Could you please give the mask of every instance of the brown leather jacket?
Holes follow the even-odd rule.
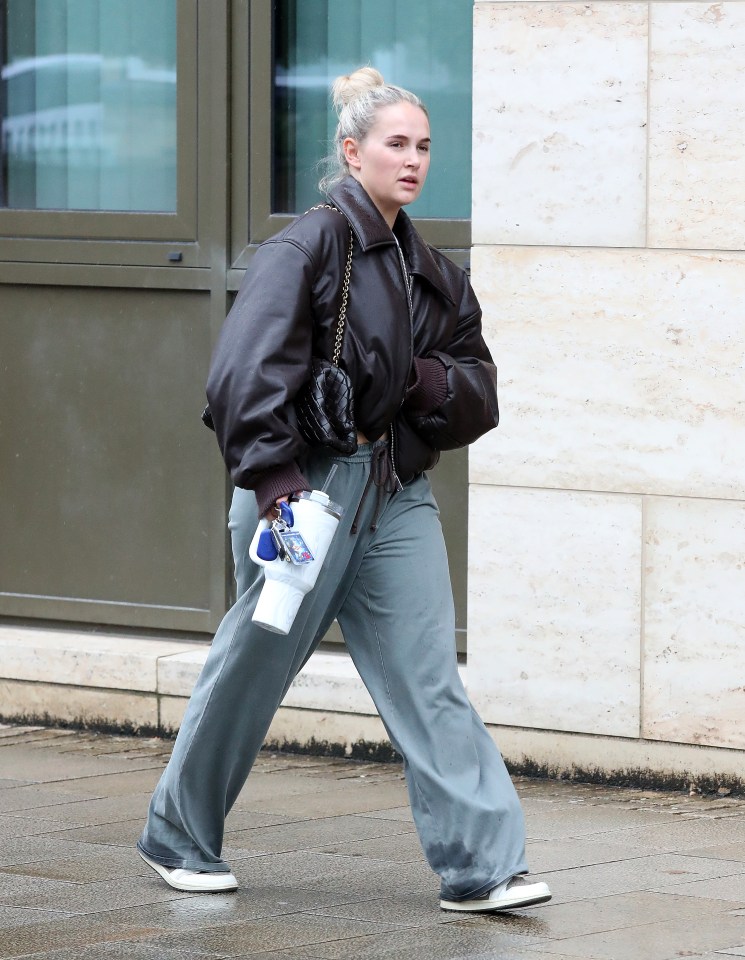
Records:
[[[331,357],[351,227],[354,233],[354,250],[341,364],[353,382],[357,426],[367,437],[378,437],[392,427],[394,468],[402,484],[436,463],[441,450],[460,447],[473,441],[498,424],[496,370],[481,334],[481,309],[464,271],[422,240],[406,214],[400,211],[392,232],[359,182],[349,176],[329,192],[329,200],[338,210],[319,208],[308,211],[257,249],[216,345],[207,384],[209,406],[221,450],[235,485],[256,490],[261,505],[302,486],[302,463],[309,449],[297,429],[292,399],[308,378],[312,354]],[[396,239],[402,247],[411,279],[411,312]]]

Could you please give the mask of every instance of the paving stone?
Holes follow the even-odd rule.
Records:
[[[134,849],[126,850],[118,847],[89,844],[76,845],[83,851],[70,857],[72,844],[66,844],[67,858],[61,853],[59,847],[55,847],[56,859],[37,855],[33,858],[0,868],[0,877],[7,873],[26,876],[71,881],[77,883],[112,879],[130,876],[146,875],[151,871],[136,854]]]
[[[177,933],[209,927],[302,913],[312,915],[343,908],[346,903],[355,898],[354,894],[331,892],[280,884],[241,884],[236,892],[210,895],[179,894],[160,881],[152,874],[152,880],[148,880],[148,890],[161,895],[161,902],[147,903],[145,896],[135,909],[110,911],[109,915],[117,924],[129,920],[139,927],[156,926]],[[168,897],[168,890],[177,896]],[[119,902],[111,899],[109,906]]]
[[[543,922],[543,932],[539,935],[556,940],[620,929],[642,928],[651,923],[668,921],[696,919],[703,909],[710,914],[726,913],[732,905],[718,900],[698,901],[687,897],[643,891],[635,893],[605,896],[592,899],[583,899],[581,904],[553,901],[540,911],[540,917]],[[639,937],[643,937],[643,930],[639,929]]]
[[[83,826],[75,827],[71,825],[61,826],[58,822],[56,830],[45,830],[46,835],[79,843],[94,843],[108,845],[124,846],[132,849],[142,831],[145,820],[145,812],[143,815],[134,819],[103,823],[92,826]]]
[[[50,819],[15,816],[5,816],[0,821],[0,840],[4,841],[13,838],[31,837],[43,834],[48,834],[60,829],[60,821]]]
[[[230,960],[318,960],[317,954],[311,954],[296,948],[292,948],[288,950],[252,952],[247,954],[235,955],[231,955]]]
[[[656,888],[661,893],[671,893],[684,897],[709,899],[719,901],[727,901],[745,908],[745,871],[727,876],[697,881],[667,885]]]
[[[145,793],[152,793],[160,777],[165,762],[158,765],[135,769],[128,769],[119,773],[108,773],[55,782],[54,786],[61,793],[69,797],[76,796],[81,799],[88,799],[92,796],[103,796],[114,797]]]
[[[311,952],[322,960],[377,960],[381,958],[391,958],[411,960],[451,960],[458,957],[464,960],[480,954],[493,958],[509,958],[512,950],[529,945],[534,939],[514,932],[503,922],[474,925],[471,920],[417,929],[406,928],[393,932],[359,937],[353,940],[330,942],[314,945]]]
[[[0,792],[0,814],[18,812],[25,813],[38,810],[43,810],[43,816],[51,816],[50,807],[73,803],[77,799],[93,800],[103,798],[106,794],[90,789],[94,785],[89,785],[87,795],[75,798],[57,789],[56,785],[49,787],[32,784]]]
[[[40,741],[57,740],[64,738],[74,738],[79,735],[78,731],[46,727],[28,727],[9,725],[3,725],[0,729],[0,746],[18,741],[30,745]]]
[[[111,912],[114,907],[120,909],[189,898],[193,898],[194,894],[177,891],[162,882],[154,881],[154,874],[150,871],[149,875],[127,877],[120,879],[89,882],[78,882],[14,876],[3,873],[0,885],[0,903],[16,906],[26,906],[46,910],[63,909],[76,915]]]
[[[405,834],[344,842],[332,843],[319,847],[317,852],[327,853],[342,856],[366,857],[372,860],[403,862],[424,861],[424,856],[421,845],[415,832],[410,832]]]
[[[679,819],[678,815],[666,809],[656,810],[645,810],[635,806],[623,808],[603,806],[576,805],[563,801],[547,801],[528,798],[523,804],[528,840],[560,840],[568,837],[589,837],[595,834],[623,830],[635,831],[641,826],[673,822]]]
[[[687,856],[695,857],[714,858],[736,861],[740,863],[745,863],[745,842],[731,842],[721,844],[686,850],[685,852]]]
[[[90,799],[77,799],[66,796],[63,802],[41,808],[38,813],[46,819],[56,821],[58,831],[70,827],[90,826],[140,818],[144,822],[151,795],[151,791],[131,795]],[[13,811],[11,815],[20,817],[21,811]],[[26,811],[23,816],[31,816],[30,812]]]
[[[154,783],[172,748],[172,742],[84,732],[0,729],[0,885],[0,956],[30,960],[259,960],[373,960],[377,957],[404,960],[670,960],[682,957],[715,960],[745,956],[745,902],[735,891],[745,887],[745,799],[708,797],[515,778],[528,819],[530,868],[550,882],[555,898],[549,905],[504,914],[467,917],[438,910],[439,882],[419,852],[400,764],[362,764],[345,760],[263,753],[227,822],[225,855],[232,863],[241,887],[237,893],[210,896],[181,893],[167,886],[137,856],[133,846],[142,826]],[[6,764],[20,760],[28,771],[64,777],[48,783],[27,783]]]
[[[236,808],[241,809],[253,808],[262,801],[310,796],[327,792],[329,788],[328,782],[320,778],[294,775],[290,773],[281,772],[271,773],[259,773],[252,771],[236,802]]]
[[[61,901],[62,909],[69,909],[75,894],[75,887],[72,883],[52,880],[44,878],[12,874],[2,870],[0,874],[0,903],[10,906],[27,906],[43,907],[47,905],[44,901],[45,896],[58,890],[70,899]],[[49,902],[48,906],[52,909],[58,908],[58,904]],[[36,894],[40,895],[39,902],[35,902]]]
[[[50,838],[41,836],[7,838],[0,850],[0,868],[7,869],[8,867],[29,864],[74,856],[79,853],[76,845],[56,838]]]
[[[240,810],[233,807],[226,818],[226,836],[231,833],[244,830],[248,830],[302,822],[307,819],[298,812],[293,815],[285,815],[266,812],[247,810]]]
[[[0,791],[22,786],[30,785],[33,781],[5,778],[0,778]]]
[[[270,951],[268,952],[263,951],[256,953],[242,954],[239,956],[231,956],[231,960],[318,960],[317,954],[313,955],[304,951],[299,951],[297,947],[289,950]]]
[[[62,919],[74,915],[68,911],[60,911],[42,910],[33,908],[0,906],[0,930],[30,924],[38,923],[50,920]]]
[[[90,947],[64,949],[24,955],[23,960],[219,960],[224,954],[197,952],[190,949],[172,949],[164,945],[151,946],[130,941],[121,941],[117,943],[98,943]]]
[[[317,776],[324,779],[335,778],[362,778],[372,780],[402,779],[403,775],[402,763],[371,763],[343,758],[334,758],[272,753],[261,751],[254,766],[254,771],[283,770],[306,776]]]
[[[743,942],[743,919],[720,912],[710,914],[700,911],[695,918],[648,924],[642,927],[626,928],[548,942],[543,948],[546,953],[552,955],[556,953],[587,955],[602,960],[648,960],[670,960],[677,957],[689,957],[704,952],[717,952]]]
[[[742,872],[738,863],[666,854],[661,856],[652,856],[552,872],[541,873],[541,878],[548,882],[557,901],[570,901],[587,899],[605,895],[619,894],[656,889],[661,885],[671,883],[674,878],[676,882],[692,881]]]
[[[323,791],[306,795],[301,803],[292,797],[275,797],[258,801],[239,799],[236,805],[238,809],[248,809],[289,815],[299,808],[306,818],[321,817],[378,811],[387,807],[397,807],[406,801],[406,787],[398,782],[361,785],[357,782],[351,784],[347,783],[336,784]]]
[[[529,841],[526,846],[526,853],[530,871],[534,873],[543,873],[551,871],[566,870],[576,867],[627,861],[636,858],[642,859],[644,855],[649,853],[650,847],[627,846],[617,842],[605,845],[583,838],[568,837],[560,841]]]
[[[381,867],[378,863],[362,858],[336,856],[317,852],[295,851],[288,853],[266,854],[254,854],[238,849],[234,849],[228,845],[223,849],[223,856],[248,883],[255,882],[259,884],[263,882],[295,883],[301,885],[313,884],[318,890],[333,889],[332,882],[353,874],[362,873]]]
[[[287,852],[319,848],[326,843],[372,840],[376,838],[396,837],[395,843],[404,842],[407,836],[415,835],[414,827],[407,824],[388,822],[372,818],[342,815],[337,817],[325,817],[289,824],[246,830],[233,830],[226,832],[226,841],[231,847],[260,853]],[[346,855],[368,855],[363,851],[350,849]],[[338,851],[324,848],[315,851],[333,853]],[[419,858],[421,851],[416,840]]]
[[[414,883],[417,890],[431,891],[434,904],[438,886],[437,878],[425,863],[401,863],[394,866],[365,858],[343,857],[323,854],[302,852],[298,853],[270,855],[235,861],[235,871],[240,881],[260,890],[264,884],[290,884],[311,889],[354,895],[364,894],[367,898],[374,898],[390,896],[392,884],[403,890]]]
[[[0,958],[24,957],[30,954],[65,948],[77,948],[89,945],[116,941],[124,939],[125,935],[130,939],[136,939],[140,936],[156,936],[162,932],[156,928],[136,930],[128,925],[117,929],[105,915],[96,915],[89,917],[76,916],[4,928],[0,930]]]
[[[401,806],[383,810],[374,811],[370,811],[367,816],[380,819],[397,820],[413,823],[413,816],[410,807],[408,806]]]
[[[568,955],[552,953],[549,955],[541,949],[540,944],[532,948],[523,948],[512,950],[500,956],[498,960],[597,960],[597,958],[588,954],[584,954],[580,955],[576,954],[570,956]],[[469,954],[468,960],[496,960],[494,953],[478,953],[476,954]],[[639,960],[643,960],[640,956]],[[723,960],[720,956],[719,960]]]
[[[745,820],[735,821],[731,818],[721,819],[679,819],[675,822],[651,826],[643,826],[636,829],[632,838],[627,837],[625,830],[614,830],[594,835],[588,842],[614,845],[632,839],[634,846],[643,846],[663,852],[678,852],[735,842],[745,842]]]
[[[301,913],[274,918],[240,922],[189,931],[188,933],[170,934],[166,937],[148,938],[150,944],[164,943],[172,947],[190,946],[206,952],[223,952],[231,956],[239,956],[245,953],[301,947],[311,954],[325,955],[317,945],[339,942],[349,949],[356,939],[400,929],[393,924],[374,923],[365,921],[341,920]]]
[[[396,922],[406,926],[423,926],[442,923],[463,922],[463,916],[459,913],[440,910],[438,906],[436,885],[432,885],[428,892],[404,889],[394,897],[384,897],[376,899],[364,899],[356,896],[347,902],[338,903],[312,912],[318,914],[351,919],[383,921],[393,918]]]
[[[127,771],[132,768],[132,760],[125,755],[87,755],[79,751],[64,751],[53,739],[31,750],[23,742],[0,748],[0,762],[5,770],[12,770],[15,777],[40,783],[66,783],[73,780]],[[136,760],[139,767],[163,767],[157,756],[152,758],[146,756]]]

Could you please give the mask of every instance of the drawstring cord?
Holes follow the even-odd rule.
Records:
[[[387,444],[373,447],[370,473],[367,479],[351,528],[351,534],[357,534],[360,515],[370,487],[374,483],[377,489],[376,502],[373,519],[370,528],[372,532],[376,532],[385,494],[392,494],[395,489],[395,476]]]

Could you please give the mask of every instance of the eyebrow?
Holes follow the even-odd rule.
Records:
[[[404,134],[389,134],[386,139],[414,139],[416,138],[411,138]],[[422,143],[431,143],[431,137],[426,137],[416,141]]]

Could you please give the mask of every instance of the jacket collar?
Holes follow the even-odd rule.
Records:
[[[366,252],[377,247],[393,245],[397,236],[406,252],[411,272],[423,277],[449,301],[455,303],[449,284],[443,275],[428,245],[423,241],[405,212],[400,210],[392,231],[363,187],[355,178],[350,175],[331,188],[327,196],[346,216],[362,249]]]

